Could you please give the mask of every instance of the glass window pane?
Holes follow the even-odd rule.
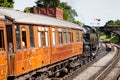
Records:
[[[8,51],[11,52],[13,52],[13,38],[12,33],[13,35],[12,31],[13,33],[12,29],[12,25],[7,25],[6,27],[7,39],[7,46],[8,44],[7,48],[8,46]]]
[[[41,35],[39,31],[38,34],[38,46],[41,47]]]
[[[4,49],[4,35],[3,30],[0,30],[0,48]]]
[[[18,24],[16,27],[16,43],[17,49],[21,49],[20,40],[20,26]]]
[[[45,32],[43,30],[41,33],[41,38],[42,36],[41,41],[41,46],[45,46],[46,45],[45,40]]]
[[[63,42],[62,30],[60,27],[58,30],[58,32],[59,44],[62,44]]]
[[[68,43],[72,42],[71,41],[71,32],[68,32]]]
[[[79,42],[80,40],[80,38],[79,31],[76,31],[76,42]]]
[[[27,48],[27,44],[26,37],[26,31],[22,31],[22,44],[23,48]]]
[[[52,28],[52,45],[55,45],[56,43],[56,39],[55,32],[55,28]]]
[[[46,46],[48,46],[48,32],[45,32],[45,36],[46,42]]]
[[[64,32],[64,43],[67,43],[67,34],[68,33]]]
[[[63,43],[62,38],[62,32],[60,32],[58,33],[59,37],[59,44],[62,44]]]
[[[52,44],[55,45],[56,44],[55,39],[55,32],[53,30],[52,35]]]
[[[29,26],[30,36],[30,46],[32,47],[36,46],[34,44],[34,33],[33,26]]]

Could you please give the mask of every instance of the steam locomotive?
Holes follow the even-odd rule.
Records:
[[[83,40],[84,46],[83,51],[88,58],[89,59],[90,58],[91,60],[91,56],[93,58],[95,58],[99,49],[99,37],[97,29],[93,27],[86,25],[84,25],[83,28]]]

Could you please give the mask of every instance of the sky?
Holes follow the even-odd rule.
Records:
[[[103,26],[107,21],[112,20],[116,20],[120,19],[120,0],[62,0],[60,1],[66,2],[74,9],[75,9],[78,15],[78,17],[76,17],[76,20],[78,20],[87,25],[96,26]],[[30,7],[35,5],[35,1],[37,0],[13,0],[15,1],[14,8],[20,10],[22,10],[23,11],[25,7]],[[100,19],[99,23],[96,19],[95,21],[96,17],[98,19]]]

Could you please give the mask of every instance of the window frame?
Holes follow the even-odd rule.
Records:
[[[29,25],[29,38],[30,38],[30,46],[32,48],[35,47],[35,41],[34,41],[34,26],[33,25]],[[31,31],[33,32],[31,33]],[[31,34],[33,34],[31,35]],[[33,35],[33,36],[32,36]],[[31,38],[32,38],[32,39]]]
[[[63,29],[62,28],[58,28],[58,44],[61,45],[63,44]],[[60,40],[59,34],[61,34],[61,38]]]
[[[22,49],[21,42],[21,29],[20,25],[16,25],[15,28],[16,41],[16,50]],[[17,42],[18,36],[17,38],[17,34],[19,34],[18,37],[19,35],[19,42]],[[18,26],[18,31],[17,29]],[[19,30],[19,33],[18,32]],[[19,47],[19,48],[18,49],[18,47]]]
[[[80,42],[84,41],[83,40],[83,36],[82,33],[83,35],[82,30],[79,31],[80,38]]]
[[[56,29],[54,27],[52,27],[52,38],[51,39],[52,39],[52,46],[55,46],[56,45]],[[54,33],[54,35],[53,34]],[[53,37],[54,36],[54,37]],[[53,44],[54,43],[54,44]]]
[[[68,29],[68,43],[72,43],[73,41],[73,34],[72,29]],[[69,34],[70,32],[70,36],[69,38]],[[69,39],[70,39],[70,40],[69,41]]]
[[[21,40],[21,48],[24,49],[28,48],[28,44],[27,39],[28,35],[27,37],[27,30],[26,25],[21,25],[20,28]],[[22,32],[24,31],[26,35],[25,38],[26,36],[25,41],[26,42],[25,46],[23,46],[24,42],[23,44],[23,39]]]
[[[68,32],[66,28],[64,28],[63,31],[63,44],[67,44],[68,42],[68,38],[67,40],[68,36],[67,38],[68,34],[67,36]]]
[[[31,48],[30,47],[30,41],[29,30],[29,26],[27,25],[21,25],[19,24],[15,26],[15,32],[16,34],[14,35],[16,35],[16,50],[25,49]],[[17,42],[17,37],[16,33],[17,34],[16,32],[17,28],[18,26],[19,34],[19,42]],[[23,33],[24,31],[25,33],[25,46],[23,46],[24,44],[23,39],[23,35],[22,37]],[[19,49],[17,46],[21,47]],[[28,36],[27,37],[27,35],[28,35]],[[18,44],[19,44],[20,45],[18,45]]]
[[[78,30],[76,30],[76,42],[80,42],[80,31]],[[78,33],[78,37],[77,35]]]
[[[39,33],[38,38],[38,47],[48,47],[49,45],[49,28],[48,27],[38,26],[38,35]],[[42,41],[43,35],[42,37],[42,32],[44,32],[44,39],[45,45],[42,45]]]
[[[0,47],[0,51],[4,51],[5,49],[5,43],[4,39],[5,41],[4,30],[5,29],[0,29],[0,31],[3,31],[2,34],[3,34],[2,37],[3,38],[2,43],[3,43],[1,49]]]

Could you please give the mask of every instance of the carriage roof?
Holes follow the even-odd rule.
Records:
[[[21,11],[15,10],[13,9],[0,7],[0,14],[4,15],[4,16],[9,18],[15,23],[20,23],[29,24],[44,25],[52,26],[65,27],[71,28],[82,29],[82,27],[77,25],[73,23],[58,19],[55,18],[42,15],[39,15],[31,13],[25,13]]]

